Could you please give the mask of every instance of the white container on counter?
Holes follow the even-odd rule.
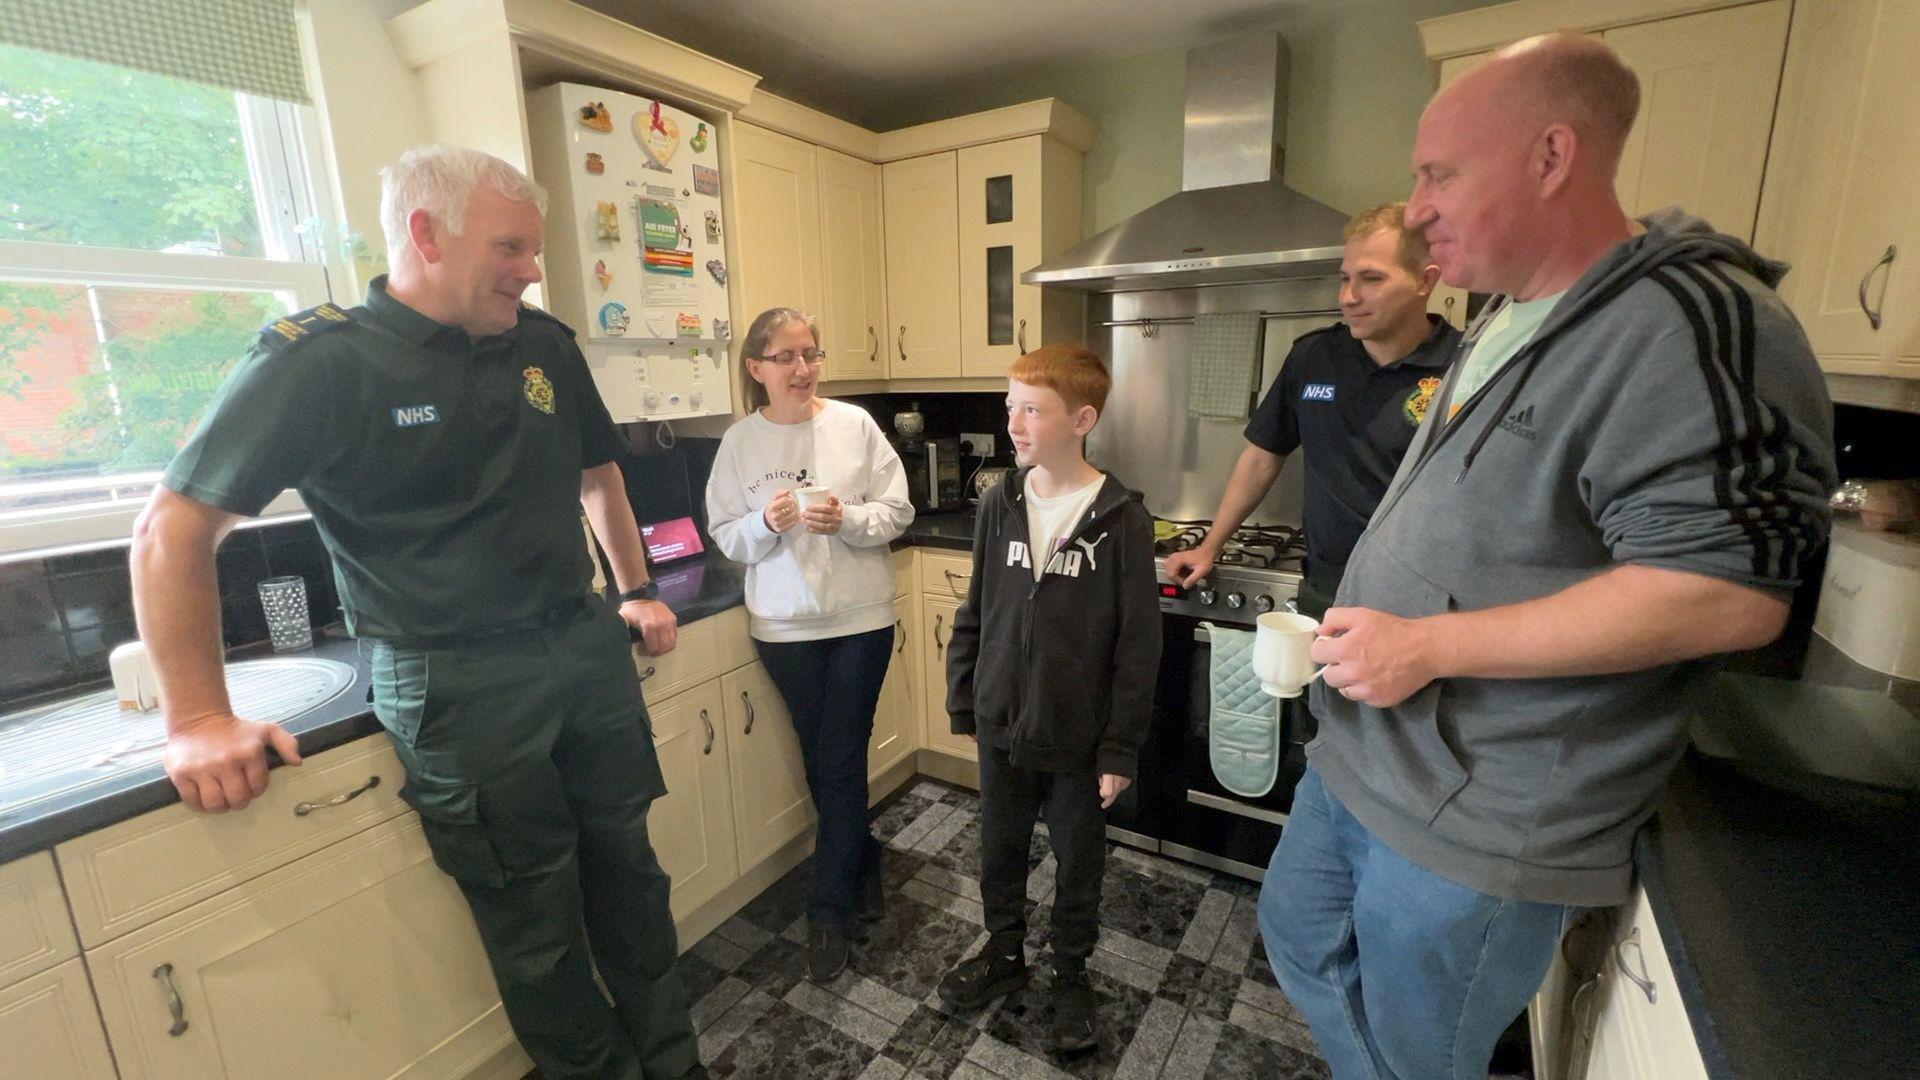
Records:
[[[1897,679],[1920,680],[1920,535],[1871,531],[1850,520],[1838,519],[1833,524],[1831,544],[1814,625],[1814,631],[1859,664]]]

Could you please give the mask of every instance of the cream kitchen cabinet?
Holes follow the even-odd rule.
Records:
[[[1706,1080],[1706,1072],[1690,1022],[1676,986],[1661,934],[1644,891],[1636,888],[1634,897],[1617,909],[1583,914],[1558,950],[1531,1012],[1536,1073],[1544,1080]]]
[[[806,830],[815,819],[798,739],[789,713],[763,664],[756,662],[729,673],[721,679],[739,861],[743,868],[755,866]]]
[[[919,665],[917,605],[912,597],[900,597],[895,600],[896,619],[893,629],[892,651],[875,715],[873,732],[869,745],[869,778],[877,778],[914,752],[918,741],[914,736],[920,725],[918,705],[919,697],[913,684],[915,672]]]
[[[891,377],[895,379],[956,377],[962,375],[960,252],[956,152],[948,151],[882,165],[886,282]]]
[[[671,905],[675,920],[683,919],[738,878],[741,871],[734,821],[728,740],[721,733],[726,714],[719,679],[714,679],[649,709],[654,742],[669,794],[653,803],[648,816],[648,832],[661,865],[672,878]]]
[[[1920,376],[1920,170],[1920,82],[1913,74],[1920,52],[1920,6],[1909,0],[1796,0],[1756,237],[1761,250],[1794,266],[1779,288],[1804,328],[1825,370],[1839,374]]]
[[[821,146],[816,150],[821,220],[821,274],[823,285],[823,307],[819,313],[824,347],[828,354],[823,380],[874,380],[887,378],[891,370],[883,340],[887,332],[884,221],[882,207],[881,167]]]
[[[977,747],[971,738],[952,733],[946,708],[948,648],[951,642],[953,626],[960,602],[942,597],[931,590],[921,598],[920,610],[924,637],[921,647],[921,658],[925,696],[923,711],[925,747],[959,758],[977,760]]]
[[[7,1074],[27,1078],[60,1078],[64,1080],[116,1080],[116,1072],[83,961],[76,956],[48,970],[0,989],[0,1045],[5,1047]]]
[[[733,124],[733,174],[729,180],[735,189],[736,215],[730,227],[736,231],[739,310],[733,336],[743,340],[752,320],[770,307],[793,307],[817,316],[822,311],[823,289],[820,258],[821,212],[814,145],[742,122]]]
[[[530,1067],[509,1029],[474,923],[459,888],[434,864],[415,815],[390,820],[87,952],[100,1007],[123,1080],[142,1078],[370,1078],[519,1077]]]
[[[1070,246],[1079,238],[1081,214],[1081,156],[1074,150],[1042,135],[961,148],[956,154],[960,301],[961,373],[966,376],[1001,377],[1018,356],[1045,343],[1080,340],[1084,333],[1084,303],[1080,293],[1021,284],[1018,275]]]

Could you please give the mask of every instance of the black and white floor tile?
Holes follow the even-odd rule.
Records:
[[[920,779],[876,809],[874,831],[886,845],[889,909],[839,980],[820,986],[805,980],[803,899],[810,868],[804,863],[692,949],[681,960],[694,997],[703,1058],[715,1076],[866,1080],[1015,1080],[1074,1077],[1108,1080],[1208,1080],[1325,1078],[1328,1072],[1305,1025],[1276,985],[1257,939],[1254,884],[1117,846],[1110,851],[1102,909],[1102,939],[1089,965],[1101,1002],[1099,1047],[1073,1058],[1057,1057],[1048,1051],[1049,971],[1044,954],[1055,867],[1040,826],[1031,852],[1029,957],[1036,963],[1029,987],[972,1013],[954,1013],[937,996],[936,985],[948,968],[985,942],[979,895],[977,798],[968,792]]]

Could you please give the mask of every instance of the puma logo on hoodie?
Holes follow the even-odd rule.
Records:
[[[1090,542],[1082,538],[1076,538],[1071,542],[1081,550],[1073,551],[1063,547],[1055,551],[1049,559],[1044,569],[1044,573],[1076,578],[1080,576],[1083,559],[1089,570],[1097,572],[1098,568],[1095,552],[1099,544],[1106,539],[1108,534],[1104,532]],[[1005,566],[1017,565],[1031,571],[1031,553],[1028,543],[1018,540],[1009,540]]]

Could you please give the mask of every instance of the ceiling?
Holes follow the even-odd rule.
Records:
[[[708,0],[578,0],[593,9],[759,74],[768,91],[866,126],[884,130],[889,117],[912,114],[914,97],[934,92],[941,83],[1057,60],[1072,63],[1132,56],[1207,43],[1249,31],[1282,28],[1290,21],[1328,14],[1344,6],[1340,0],[856,0],[753,0],[737,3]]]

